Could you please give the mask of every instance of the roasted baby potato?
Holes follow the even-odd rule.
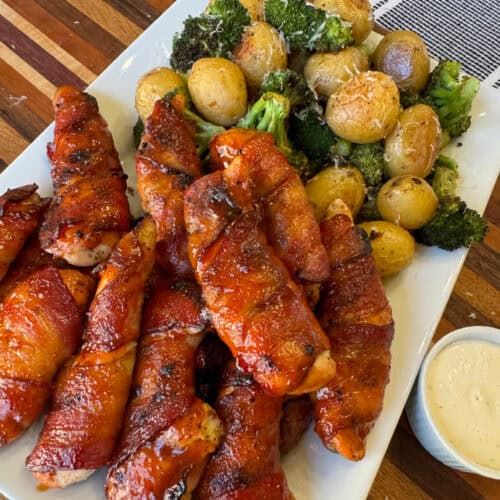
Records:
[[[176,72],[169,68],[165,67],[158,67],[143,75],[139,81],[136,89],[135,100],[135,107],[142,121],[145,122],[152,112],[155,102],[163,97],[170,92],[176,89],[181,89],[187,93],[185,81]]]
[[[359,224],[367,233],[370,239],[372,247],[372,254],[374,258],[376,267],[382,277],[387,277],[396,274],[409,265],[413,258],[415,251],[415,242],[413,237],[408,231],[397,225],[386,221],[370,221]]]
[[[227,126],[234,125],[247,111],[247,90],[243,74],[236,64],[224,58],[204,58],[195,62],[188,77],[188,87],[193,103],[200,114],[209,121],[218,125]]]
[[[233,51],[234,61],[241,69],[250,88],[257,90],[262,83],[265,76],[269,73],[278,70],[287,68],[287,51],[285,42],[277,30],[265,22],[256,22],[246,29],[241,42]]]
[[[421,37],[412,31],[394,31],[387,34],[379,44],[376,49],[373,56],[374,68],[391,76],[401,90],[407,90],[416,92],[420,92],[425,86],[428,80],[430,72],[430,60],[425,43]]]
[[[306,185],[306,191],[308,198],[314,207],[315,215],[318,221],[322,220],[325,216],[328,208],[333,201],[340,198],[349,208],[354,216],[358,213],[363,203],[366,192],[366,188],[362,174],[356,167],[344,167],[340,168],[331,166],[323,170],[313,177]]]
[[[308,83],[309,87],[322,96],[328,97],[336,91],[343,83],[359,73],[368,70],[369,65],[367,56],[358,48],[354,47],[349,47],[337,53],[318,53],[314,54],[308,59],[304,69],[304,75]]]
[[[428,175],[439,153],[441,137],[441,129],[438,116],[430,106],[418,104],[408,108],[401,113],[394,131],[386,138],[384,154],[390,176],[395,177],[406,174],[410,174],[424,178]]]
[[[438,199],[431,186],[424,179],[410,175],[404,175],[392,179],[386,182],[380,190],[377,196],[377,208],[383,219],[398,225],[410,230],[417,229],[423,226],[433,218],[436,212],[438,205]]]
[[[377,71],[369,71],[358,74],[346,82],[329,98],[326,111],[326,120],[333,132],[342,138],[355,143],[373,143],[385,138],[391,133],[395,126],[400,110],[399,91],[391,77]]]
[[[316,7],[333,14],[337,14],[345,20],[352,24],[352,31],[355,43],[360,44],[370,33],[373,29],[374,19],[372,8],[369,0],[311,0],[311,3]]]

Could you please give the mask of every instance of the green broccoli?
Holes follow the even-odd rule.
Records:
[[[386,163],[384,157],[384,145],[380,142],[369,144],[357,144],[353,146],[352,152],[349,157],[350,162],[361,171],[367,185],[370,186],[377,186],[381,184],[385,175],[386,167]]]
[[[238,0],[215,0],[209,7],[206,13],[196,17],[189,17],[185,20],[183,31],[174,36],[172,53],[170,62],[173,69],[183,72],[187,72],[196,60],[206,57],[227,57],[241,40],[245,29],[251,22],[250,15]]]
[[[473,77],[460,77],[460,63],[454,61],[444,60],[439,63],[432,73],[428,84],[424,92],[424,101],[435,109],[439,117],[442,128],[452,137],[457,137],[464,133],[469,127],[471,122],[470,114],[471,110],[472,102],[479,90],[480,84],[479,80]]]
[[[417,92],[410,90],[401,90],[400,93],[400,100],[401,106],[405,109],[412,106],[423,102],[422,98]]]
[[[420,243],[430,246],[437,246],[446,250],[451,251],[461,247],[468,247],[474,242],[479,242],[483,240],[487,231],[487,225],[486,220],[475,211],[467,207],[465,203],[458,198],[455,198],[441,203],[436,215],[427,225],[416,231],[415,236]]]
[[[458,170],[458,164],[452,159],[444,155],[439,155],[436,161],[432,177],[432,187],[439,200],[443,201],[454,198],[456,194],[457,183],[459,175]]]
[[[133,128],[133,134],[134,144],[137,150],[141,142],[142,136],[144,132],[144,124],[141,119],[139,117],[136,123]]]
[[[245,116],[238,122],[237,126],[242,128],[255,129],[272,133],[275,139],[277,147],[280,148],[287,157],[289,161],[296,169],[304,180],[309,177],[314,173],[311,169],[311,166],[305,154],[300,151],[293,149],[288,138],[286,127],[286,120],[290,112],[290,100],[283,95],[272,92],[267,92],[260,97],[251,107]]]
[[[337,137],[331,130],[317,110],[312,106],[308,106],[302,110],[292,113],[290,119],[290,137],[295,147],[303,151],[313,161],[325,162],[329,160],[334,153],[334,149],[337,142]]]
[[[347,46],[353,44],[353,39],[351,26],[336,15],[330,15],[326,11],[315,8],[307,4],[305,0],[265,0],[265,17],[267,22],[283,33],[291,51],[307,48],[312,51],[338,51]]]
[[[260,90],[262,94],[268,92],[272,92],[284,95],[289,99],[291,108],[308,105],[314,102],[314,95],[303,76],[290,69],[286,69],[269,73],[264,80]]]

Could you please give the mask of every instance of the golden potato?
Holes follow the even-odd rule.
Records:
[[[287,51],[285,42],[277,30],[267,23],[263,22],[256,22],[247,28],[239,45],[234,49],[233,54],[235,63],[240,67],[250,88],[257,89],[261,86],[265,76],[269,73],[278,70],[287,68]]]
[[[359,224],[367,233],[371,242],[372,252],[377,269],[383,278],[396,274],[409,265],[413,258],[415,251],[415,241],[411,234],[406,230],[401,227],[386,221],[370,221]]]
[[[385,157],[391,178],[406,174],[411,174],[423,178],[428,175],[439,153],[441,137],[441,129],[438,116],[431,107],[421,104],[417,104],[403,111],[399,117],[395,130],[385,139]]]
[[[357,45],[363,42],[373,29],[374,23],[374,18],[370,0],[311,0],[311,3],[316,7],[333,14],[337,14],[345,20],[351,23],[354,40]]]
[[[340,137],[355,143],[371,143],[376,142],[388,136],[395,127],[400,110],[399,92],[393,80],[388,76],[379,72],[369,71],[358,74],[340,86],[337,92],[331,95],[328,101],[326,111],[326,120],[331,129]]]
[[[322,96],[328,97],[336,91],[343,83],[359,73],[368,70],[369,65],[367,56],[358,48],[354,47],[349,47],[337,53],[317,53],[312,55],[308,60],[304,69],[304,75],[308,83],[309,87]]]
[[[158,67],[150,71],[141,77],[136,88],[135,101],[135,109],[144,123],[152,112],[156,101],[162,98],[167,94],[172,91],[179,88],[187,93],[186,86],[184,81],[181,76],[171,69],[166,67]]]
[[[377,208],[383,219],[394,223],[410,230],[417,229],[423,226],[433,218],[436,212],[438,205],[438,199],[431,186],[424,179],[410,175],[404,175],[392,179],[386,182],[380,190],[377,196]]]
[[[240,3],[246,8],[249,13],[250,17],[253,21],[259,21],[263,20],[264,16],[264,0],[239,0]],[[210,0],[209,5],[213,3],[215,0]]]
[[[358,213],[363,203],[366,192],[366,188],[363,177],[359,170],[354,167],[344,167],[340,168],[332,166],[324,169],[315,176],[307,183],[305,188],[308,198],[313,205],[316,217],[318,221],[322,220],[325,216],[328,208],[334,200],[341,199],[349,208],[354,216]]]
[[[244,77],[240,69],[235,63],[223,58],[204,58],[195,62],[188,77],[188,88],[193,102],[197,110],[204,118],[213,123],[224,126],[234,125],[247,111],[247,90]]]
[[[428,80],[430,72],[430,60],[425,43],[421,37],[412,31],[394,31],[387,34],[379,44],[376,49],[373,56],[374,68],[391,76],[401,90],[408,90],[419,92],[424,88]]]

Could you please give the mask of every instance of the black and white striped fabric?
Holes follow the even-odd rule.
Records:
[[[388,29],[412,29],[423,37],[433,57],[454,59],[462,63],[464,72],[477,77],[495,88],[500,88],[500,0],[372,0],[375,15],[378,23]]]

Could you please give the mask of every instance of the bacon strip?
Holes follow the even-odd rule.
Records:
[[[193,137],[193,131],[190,125],[169,101],[160,100],[155,103],[154,111],[145,124],[145,132],[138,150],[136,161],[137,183],[143,209],[153,217],[157,226],[157,261],[169,274],[184,278],[192,278],[192,271],[187,252],[187,240],[183,216],[183,191],[197,178],[201,177],[201,167]]]
[[[33,233],[40,223],[43,212],[47,205],[48,200],[40,198],[36,191],[39,187],[35,184],[7,190],[0,198],[0,281],[4,278],[10,266],[25,244],[30,235]]]
[[[61,270],[49,266],[34,272],[31,276],[20,282],[2,305],[0,312],[0,446],[7,444],[16,438],[35,421],[43,409],[50,394],[51,382],[57,370],[78,347],[83,329],[83,318],[94,287],[93,280],[78,271],[70,270]]]
[[[185,215],[191,259],[215,328],[221,338],[231,350],[240,367],[253,375],[256,381],[272,394],[298,393],[309,392],[325,384],[334,375],[334,364],[330,357],[328,340],[308,306],[302,290],[295,284],[285,266],[272,250],[259,227],[260,215],[258,211],[249,209],[248,204],[251,196],[243,183],[231,192],[225,179],[233,174],[239,165],[233,162],[232,166],[224,171],[217,171],[195,182],[187,191],[185,197]]]
[[[286,478],[279,462],[279,432],[282,398],[270,396],[264,393],[261,387],[252,380],[251,376],[244,374],[235,367],[234,363],[230,363],[224,377],[216,406],[216,410],[224,425],[225,435],[220,448],[211,458],[205,470],[199,485],[193,496],[193,500],[234,500],[239,499],[288,500],[293,498],[288,488]]]
[[[161,279],[156,285],[152,295],[145,307],[141,341],[135,373],[131,400],[128,407],[122,437],[107,477],[106,490],[108,499],[135,499],[168,497],[168,491],[183,491],[196,485],[198,475],[208,456],[218,445],[222,432],[222,427],[214,411],[195,396],[194,365],[195,354],[207,324],[207,319],[202,310],[200,293],[196,284],[178,280],[171,282]]]
[[[329,269],[327,253],[322,243],[319,228],[314,213],[299,176],[283,154],[275,145],[273,135],[266,133],[238,129],[234,129],[215,136],[211,143],[212,165],[217,168],[228,168],[234,159],[240,156],[245,159],[248,169],[242,170],[230,181],[236,184],[244,182],[248,182],[252,191],[252,200],[262,205],[263,210],[266,235],[277,254],[287,266],[294,277],[305,282],[322,282],[328,277]]]
[[[349,215],[339,214],[321,223],[321,229],[324,243],[328,250],[332,269],[331,277],[324,287],[319,305],[320,321],[330,338],[332,355],[337,364],[337,376],[327,385],[315,394],[315,429],[326,447],[351,460],[360,460],[365,455],[365,438],[375,422],[382,408],[385,388],[389,380],[391,356],[390,349],[394,331],[392,315],[381,280],[376,270],[368,237],[363,230],[353,225]]]
[[[52,406],[37,444],[27,460],[27,466],[44,487],[62,487],[87,478],[99,467],[107,464],[119,435],[130,388],[135,358],[136,340],[139,334],[141,312],[146,283],[154,262],[155,224],[151,219],[145,219],[132,231],[124,236],[117,245],[102,272],[96,294],[91,306],[83,343],[80,353],[60,373],[53,396]]]
[[[55,256],[63,258],[75,266],[90,266],[105,260],[123,233],[128,230],[130,214],[126,194],[126,177],[123,171],[110,133],[105,122],[99,113],[95,98],[70,86],[62,86],[57,91],[53,100],[55,111],[55,125],[54,142],[48,145],[47,152],[52,165],[51,171],[55,194],[41,229],[40,236],[43,249]]]

